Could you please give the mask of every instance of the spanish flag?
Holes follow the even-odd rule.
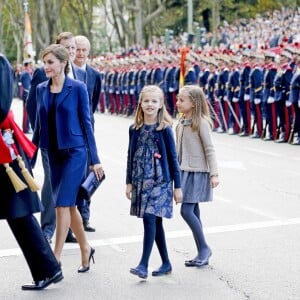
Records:
[[[24,40],[23,51],[23,55],[24,59],[33,58],[34,54],[32,43],[32,29],[31,24],[30,17],[27,11],[25,11],[24,30]]]
[[[186,46],[182,46],[180,50],[181,57],[180,62],[180,72],[179,83],[179,87],[182,87],[184,85],[185,69],[185,62],[188,51],[188,48]]]

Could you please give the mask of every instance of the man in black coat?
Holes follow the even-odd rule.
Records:
[[[94,118],[93,114],[96,110],[97,106],[99,102],[101,90],[101,74],[87,63],[90,50],[90,43],[88,39],[84,36],[79,35],[75,37],[76,47],[76,53],[74,61],[75,65],[86,73],[86,77],[85,81],[87,88],[89,97],[90,105],[90,111],[93,128],[94,128]],[[83,221],[84,230],[88,232],[95,232],[95,228],[91,226],[89,222],[90,216],[90,201],[84,201],[86,202],[84,206],[78,206],[78,209],[82,217]]]
[[[1,191],[0,212],[0,219],[6,219],[21,249],[29,267],[33,278],[33,283],[23,285],[22,290],[41,290],[53,283],[57,283],[63,279],[61,268],[55,257],[49,244],[45,238],[39,225],[32,213],[41,212],[41,205],[37,193],[31,191],[29,182],[23,174],[19,165],[17,157],[21,157],[27,169],[31,172],[28,158],[32,157],[36,148],[26,137],[14,121],[12,113],[10,110],[13,94],[13,71],[6,57],[0,53],[0,187]],[[17,187],[16,179],[20,180],[22,184]]]

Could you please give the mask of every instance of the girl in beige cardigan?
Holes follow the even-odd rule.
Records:
[[[198,86],[190,85],[186,85],[180,89],[177,100],[177,106],[178,110],[182,115],[176,128],[177,150],[181,173],[183,200],[182,198],[181,214],[184,219],[192,231],[197,248],[198,253],[194,259],[186,261],[185,265],[189,267],[194,266],[200,267],[209,263],[209,259],[212,253],[206,242],[200,217],[199,202],[203,202],[212,201],[212,188],[215,188],[219,183],[217,163],[214,146],[212,140],[212,131],[213,123],[210,117],[208,106],[202,89]]]

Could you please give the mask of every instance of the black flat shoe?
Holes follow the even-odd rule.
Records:
[[[89,271],[90,267],[90,262],[92,258],[94,264],[95,262],[94,257],[95,249],[91,247],[90,253],[88,261],[88,265],[86,266],[80,266],[78,269],[78,273],[83,273]]]
[[[77,243],[77,239],[74,237],[72,233],[68,233],[68,234],[65,241],[67,243]]]
[[[152,272],[152,276],[161,276],[169,274],[172,272],[172,268],[171,264],[170,264],[166,266],[162,265],[159,269],[155,270]]]
[[[139,277],[139,278],[146,279],[148,276],[148,272],[145,270],[143,270],[138,267],[134,268],[132,268],[130,269],[130,273]]]
[[[97,230],[95,228],[91,226],[89,222],[85,222],[83,223],[84,229],[84,231],[89,232],[94,232]]]
[[[43,280],[33,282],[32,284],[28,284],[22,285],[22,290],[40,290],[44,289],[48,286],[53,283],[57,283],[63,279],[64,278],[62,272],[63,271],[58,271],[53,277],[47,278]]]

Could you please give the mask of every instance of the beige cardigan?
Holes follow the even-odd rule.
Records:
[[[176,130],[177,152],[179,157],[180,169],[185,171],[194,172],[209,172],[211,176],[218,175],[218,169],[216,156],[214,147],[212,139],[212,131],[209,124],[206,119],[201,119],[199,131],[193,131],[190,125],[183,125],[183,122],[179,121]]]

